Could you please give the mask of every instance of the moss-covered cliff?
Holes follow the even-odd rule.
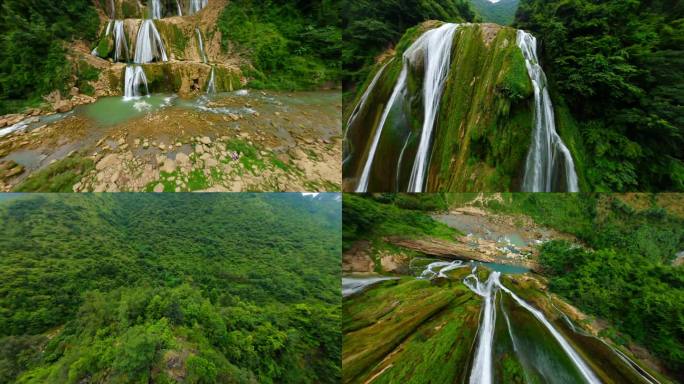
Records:
[[[455,34],[451,52],[451,62],[434,128],[425,191],[516,191],[520,189],[534,121],[534,92],[520,48],[516,45],[516,29],[493,24],[460,24]],[[408,30],[394,51],[385,52],[350,106],[346,107],[346,117],[352,124],[347,127],[344,172],[346,190],[354,190],[361,175],[379,122],[403,66],[402,57],[407,48],[427,30],[439,27],[443,23],[436,21],[428,21]],[[422,129],[423,115],[422,87],[424,72],[422,65],[410,65],[405,95],[397,98],[382,130],[369,176],[368,191],[406,191]],[[572,136],[569,146],[574,158],[581,145],[572,134],[571,121],[558,129],[561,136]],[[378,79],[361,107],[353,111],[377,74]]]

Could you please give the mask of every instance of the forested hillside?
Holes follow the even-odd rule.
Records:
[[[661,190],[665,191],[684,190],[684,36],[684,3],[680,1],[630,1],[612,0],[599,2],[587,0],[522,0],[516,18],[516,27],[532,31],[541,41],[543,66],[556,91],[551,95],[556,105],[567,104],[576,123],[568,122],[562,125],[579,131],[584,145],[586,175],[594,189],[608,191]]]
[[[481,17],[482,21],[495,23],[503,25],[510,25],[514,20],[517,9],[519,4],[519,0],[499,0],[495,2],[491,2],[490,0],[470,0],[472,6],[478,15]]]
[[[375,57],[398,42],[406,30],[425,20],[435,19],[447,22],[472,21],[475,15],[467,0],[431,0],[418,2],[402,0],[376,1],[368,0],[360,1],[342,0],[342,23],[343,33],[342,56],[342,65],[344,69],[343,84],[345,88],[352,87],[367,76]]]
[[[267,383],[338,382],[340,376],[339,283],[340,265],[340,206],[337,195],[280,194],[234,194],[166,195],[123,194],[109,195],[30,195],[0,202],[0,378],[0,382],[39,383],[129,383],[133,382],[242,383]]]

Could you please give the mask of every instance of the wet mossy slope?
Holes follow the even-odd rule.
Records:
[[[526,69],[524,59],[516,43],[516,29],[492,24],[461,24],[454,37],[450,71],[446,82],[434,131],[426,191],[500,191],[519,190],[533,125],[534,92]],[[381,136],[370,175],[368,189],[388,191],[406,188],[422,128],[423,114],[422,85],[423,68],[411,68],[408,77],[408,96],[401,102],[397,103],[389,115]],[[443,23],[436,21],[428,21],[408,30],[393,52],[388,52],[379,60],[353,102],[346,110],[347,120],[378,71],[383,71],[348,130],[346,140],[347,161],[344,165],[345,181],[353,186],[360,176],[378,123],[402,68],[402,56],[405,50],[427,30],[439,27]]]

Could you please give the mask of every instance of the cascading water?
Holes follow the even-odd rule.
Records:
[[[151,10],[151,18],[154,19],[161,19],[162,17],[162,9],[161,0],[151,0],[150,4]]]
[[[445,81],[448,76],[453,38],[458,26],[457,24],[445,24],[441,27],[426,32],[407,50],[406,55],[412,56],[412,62],[423,56],[425,73],[423,81],[423,92],[424,114],[423,124],[420,139],[409,182],[409,192],[422,192],[425,180],[434,126],[437,115]]]
[[[389,100],[387,105],[384,110],[380,122],[376,128],[372,143],[359,181],[357,185],[356,192],[359,193],[366,192],[368,186],[370,171],[382,132],[382,129],[396,100],[405,90],[408,72],[406,60],[404,58],[404,65]]]
[[[201,59],[202,59],[203,63],[207,63],[207,56],[205,51],[201,32],[198,26],[196,29],[196,33],[198,40],[199,47]]]
[[[438,28],[427,31],[412,44],[403,54],[403,67],[401,73],[376,129],[357,187],[355,192],[366,192],[368,184],[370,172],[384,125],[399,96],[405,98],[406,84],[409,67],[415,67],[422,62],[425,72],[423,83],[423,96],[424,118],[418,151],[415,158],[409,184],[409,192],[421,192],[423,188],[427,166],[432,135],[445,80],[448,74],[452,43],[458,24],[447,23]]]
[[[526,161],[522,190],[528,192],[551,192],[558,189],[555,174],[560,166],[564,167],[565,187],[568,192],[579,192],[578,181],[572,157],[569,151],[556,131],[555,126],[553,107],[547,88],[546,77],[539,63],[536,50],[537,46],[536,38],[525,31],[517,30],[517,44],[520,48],[526,61],[526,66],[534,88],[535,100],[534,114],[535,113],[532,143]]]
[[[178,16],[182,16],[182,8],[179,0],[176,0],[178,13]]]
[[[125,72],[124,91],[124,100],[129,100],[138,98],[143,95],[140,90],[143,85],[145,89],[145,95],[148,95],[149,93],[146,76],[142,66],[136,65],[128,65]]]
[[[205,7],[207,6],[208,0],[191,0],[190,2],[189,15],[193,15],[201,10]]]
[[[212,94],[216,93],[215,82],[215,71],[213,66],[212,66],[209,79],[208,82],[207,88],[207,92],[208,94]]]
[[[500,272],[494,272],[491,273],[486,283],[482,284],[474,273],[476,268],[474,268],[472,273],[464,279],[464,284],[484,299],[484,307],[482,313],[482,320],[478,332],[478,343],[469,381],[470,384],[492,384],[492,365],[494,333],[496,316],[496,305],[495,305],[497,289],[496,288],[500,285],[499,280]]]
[[[138,64],[148,63],[155,60],[168,61],[163,42],[159,33],[152,19],[148,19],[143,21],[138,32],[136,41],[134,62]]]
[[[116,20],[114,23],[113,33],[114,43],[114,61],[118,61],[121,59],[128,60],[129,54],[129,50],[127,42],[124,28],[124,24],[123,20]]]
[[[114,5],[114,0],[110,0],[110,19],[115,19],[116,14],[115,3]]]

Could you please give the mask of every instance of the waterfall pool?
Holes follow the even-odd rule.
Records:
[[[341,141],[341,91],[282,92],[239,90],[232,92],[210,94],[198,93],[198,97],[185,99],[173,94],[154,94],[129,98],[120,97],[103,97],[91,104],[81,105],[66,113],[30,117],[16,126],[4,130],[0,136],[0,162],[9,161],[23,166],[24,172],[12,178],[9,184],[0,185],[3,190],[10,190],[30,175],[77,153],[83,158],[92,158],[97,163],[109,154],[117,155],[116,166],[135,166],[137,170],[122,169],[110,176],[134,173],[134,177],[121,178],[115,187],[111,182],[103,190],[149,190],[151,183],[157,180],[171,190],[201,190],[210,188],[235,189],[329,190],[340,185]],[[165,168],[171,173],[174,164],[177,172],[182,172],[184,181],[175,188],[160,173],[167,159],[175,161],[180,152],[181,170],[170,160]],[[107,179],[93,174],[95,185]],[[116,168],[99,166],[97,173]]]

